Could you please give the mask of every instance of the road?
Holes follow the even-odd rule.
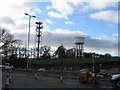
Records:
[[[27,74],[19,72],[12,72],[11,75],[13,83],[10,83],[10,88],[112,88],[112,86],[108,83],[110,82],[106,82],[109,84],[107,84],[103,81],[99,81],[102,83],[96,84],[92,83],[84,84],[79,83],[79,81],[75,79],[64,79],[64,83],[62,84],[60,83],[58,78],[48,77],[43,76],[39,75],[38,78],[38,80],[35,80],[34,77],[34,73],[32,74]],[[6,78],[6,74],[7,73],[3,72],[2,83],[4,89],[4,87]]]

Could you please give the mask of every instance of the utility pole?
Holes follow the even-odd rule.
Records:
[[[40,48],[40,44],[41,40],[40,42],[41,38],[41,31],[40,31],[43,27],[42,23],[44,23],[40,21],[35,23],[37,24],[36,28],[37,36],[36,34],[37,38],[38,45],[37,56],[38,60],[40,58],[39,54]]]

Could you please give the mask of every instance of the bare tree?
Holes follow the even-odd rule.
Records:
[[[40,51],[42,55],[43,58],[50,58],[50,47],[48,46],[42,46],[40,49]]]
[[[68,49],[66,52],[66,56],[69,58],[74,58],[75,52],[75,48],[70,48],[72,49]]]
[[[10,47],[13,42],[13,35],[11,35],[11,34],[6,32],[6,33],[3,34],[1,38],[1,40],[2,46],[1,46],[3,50],[4,51],[2,51],[6,59],[10,58],[8,57],[10,54],[10,50],[11,48]]]
[[[65,58],[66,56],[66,48],[65,50],[64,46],[60,45],[62,46],[59,46],[57,50],[56,50],[54,54],[57,55],[58,55],[59,58]]]
[[[8,30],[4,29],[1,29],[0,27],[0,33],[1,31],[0,36],[0,40],[1,46],[0,46],[2,49],[0,52],[1,52],[5,60],[9,60],[9,58],[19,58],[17,57],[22,58],[20,57],[24,55],[21,55],[26,53],[26,48],[24,47],[25,48],[21,47],[23,45],[21,40],[14,39],[14,36],[12,35],[8,32],[5,32]]]

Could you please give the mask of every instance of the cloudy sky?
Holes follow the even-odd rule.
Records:
[[[28,22],[29,18],[23,13],[29,13],[30,15],[34,15],[37,17],[31,19],[30,44],[31,47],[34,47],[36,39],[35,34],[36,25],[35,22],[38,21],[42,21],[43,23],[42,36],[42,45],[46,45],[51,47],[51,48],[55,50],[58,46],[62,45],[67,49],[75,47],[74,42],[74,37],[82,36],[86,37],[85,38],[84,50],[87,52],[94,52],[102,54],[109,53],[113,55],[118,55],[118,22],[118,2],[119,0],[71,0],[21,0],[0,0],[1,1],[0,6],[0,27],[5,28],[9,30],[11,34],[13,34],[16,39],[18,39],[22,40],[24,44],[26,43],[27,45],[28,26]]]

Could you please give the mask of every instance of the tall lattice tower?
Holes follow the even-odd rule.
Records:
[[[83,58],[84,56],[84,47],[83,47],[85,39],[84,37],[75,37],[74,39],[74,43],[76,47],[75,50],[75,58]]]
[[[38,60],[40,57],[40,45],[42,32],[41,29],[43,28],[43,24],[42,26],[43,22],[40,21],[35,23],[38,25],[36,26],[37,38],[38,45],[37,56]]]

